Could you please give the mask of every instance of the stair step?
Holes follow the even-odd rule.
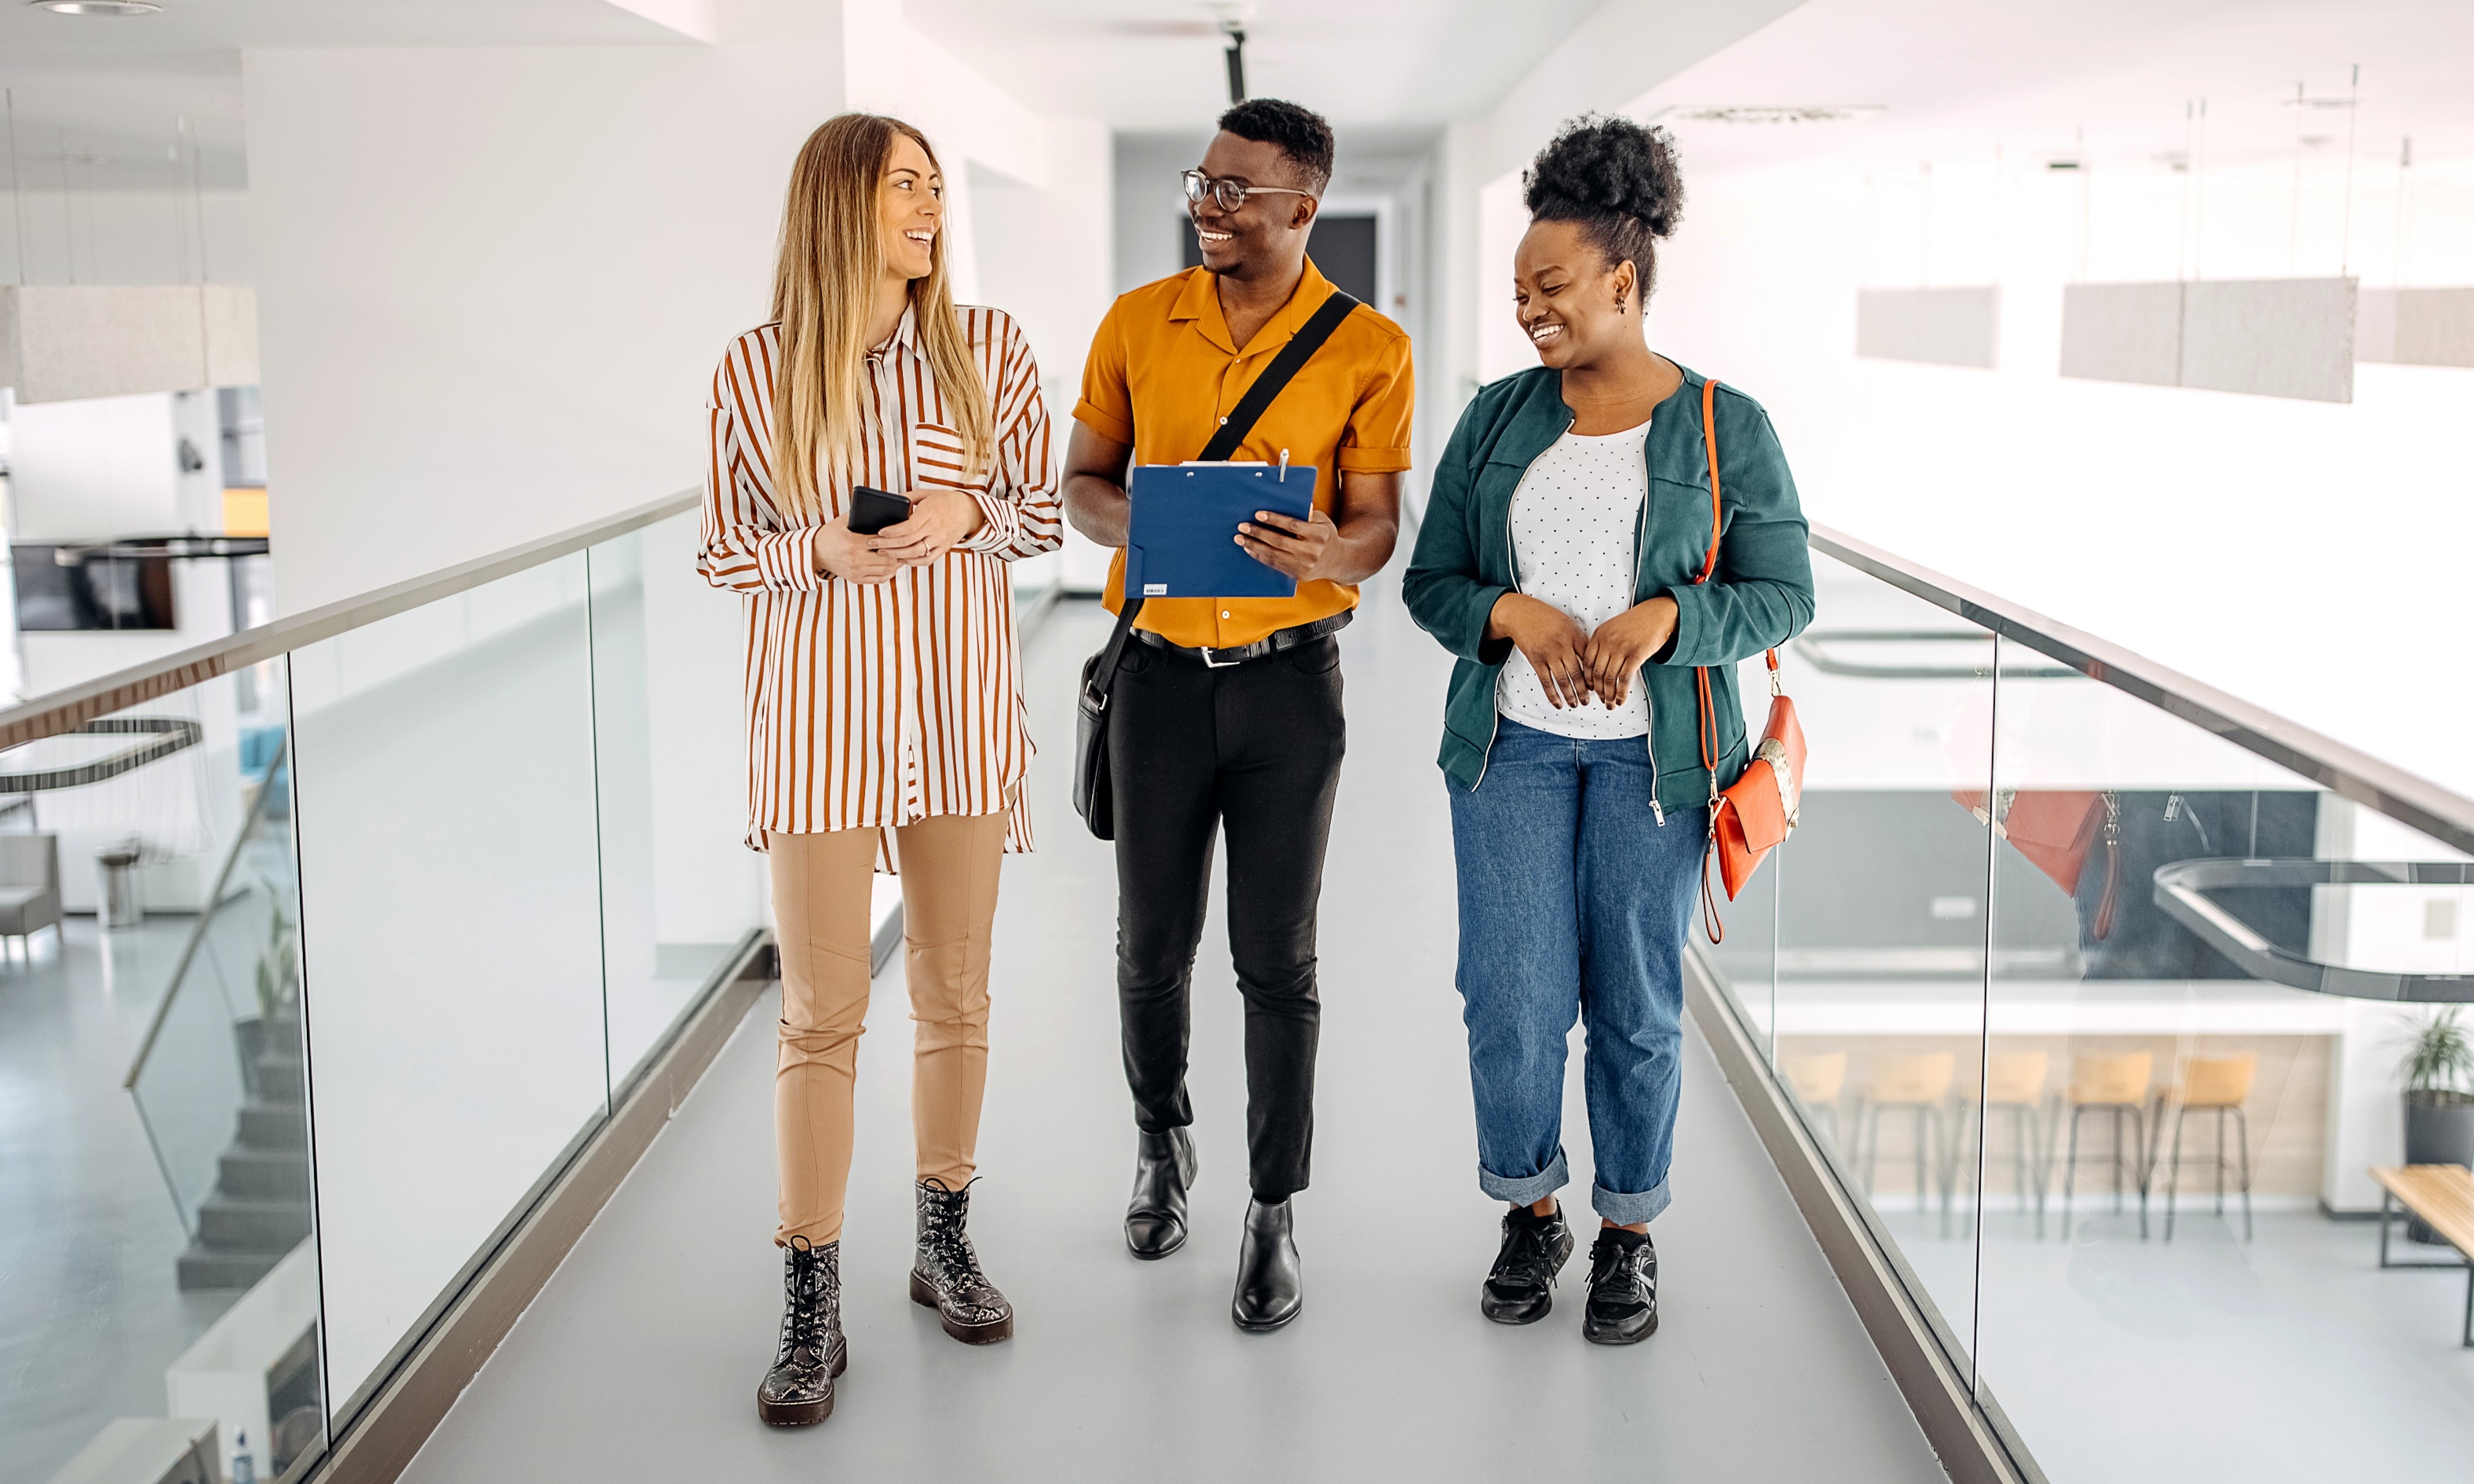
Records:
[[[300,1102],[277,1103],[253,1100],[241,1106],[237,1125],[237,1139],[240,1144],[254,1149],[301,1152],[306,1149],[307,1133],[304,1110]]]
[[[177,1266],[177,1287],[182,1291],[246,1288],[256,1283],[280,1261],[290,1249],[272,1251],[249,1250],[210,1250],[193,1246],[179,1256]]]
[[[279,1256],[310,1233],[312,1221],[310,1206],[304,1201],[273,1201],[238,1200],[220,1194],[210,1196],[199,1207],[198,1238],[192,1249],[224,1252],[274,1251]]]
[[[297,1109],[303,1103],[304,1080],[299,1075],[297,1063],[291,1064],[292,1072],[269,1071],[262,1063],[252,1073],[254,1101],[275,1106]]]
[[[307,1200],[311,1193],[310,1172],[305,1149],[269,1150],[237,1146],[228,1148],[219,1159],[218,1192],[242,1200]]]

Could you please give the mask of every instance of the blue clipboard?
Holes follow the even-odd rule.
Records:
[[[1254,559],[1233,540],[1240,523],[1253,521],[1256,511],[1271,511],[1304,520],[1311,512],[1318,469],[1312,466],[1276,467],[1265,463],[1201,462],[1135,467],[1129,488],[1131,507],[1125,592],[1135,597],[1277,598],[1295,596],[1296,580]]]

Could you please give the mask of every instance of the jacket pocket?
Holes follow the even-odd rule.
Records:
[[[985,488],[985,477],[971,478],[963,440],[958,430],[934,423],[923,422],[913,424],[907,448],[911,487],[978,490]]]

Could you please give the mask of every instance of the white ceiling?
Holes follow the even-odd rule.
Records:
[[[1828,161],[1905,167],[1989,156],[1998,145],[2011,160],[2083,151],[2095,164],[2166,170],[2190,138],[2186,104],[2208,100],[2204,157],[2210,167],[2292,160],[2298,132],[2313,138],[2305,153],[2342,157],[2351,110],[2362,162],[2394,164],[2401,136],[2413,135],[2418,159],[2474,155],[2474,5],[2464,0],[1814,0],[1653,91],[1636,108],[1644,115],[1662,112],[1694,173]],[[1886,104],[1881,113],[1835,124],[1712,124],[1678,117],[1700,106]],[[2362,64],[2360,108],[2290,107],[2297,82],[2314,100],[2343,99],[2353,63]]]
[[[162,12],[136,17],[63,16],[15,0],[0,0],[0,84],[14,94],[18,162],[28,190],[59,190],[64,170],[72,190],[148,190],[188,181],[188,164],[166,158],[184,114],[198,131],[202,183],[208,189],[237,188],[245,183],[239,55],[244,48],[563,44],[676,44],[689,38],[635,12],[618,0],[165,0]]]
[[[1378,126],[1419,132],[1481,110],[1532,67],[1601,0],[1256,0],[1248,6],[1247,83],[1249,95],[1290,98],[1324,113],[1337,127]],[[1123,131],[1172,131],[1204,126],[1226,106],[1224,50],[1214,20],[1221,8],[1197,0],[906,0],[907,18],[1044,113],[1099,118]]]

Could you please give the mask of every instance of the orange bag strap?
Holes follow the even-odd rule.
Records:
[[[1713,378],[1705,380],[1702,402],[1703,428],[1711,501],[1711,533],[1705,564],[1693,585],[1706,585],[1713,574],[1722,534],[1721,484],[1714,422],[1714,398],[1720,383]],[[1714,841],[1716,808],[1720,796],[1715,780],[1715,754],[1717,740],[1713,705],[1707,667],[1695,667],[1700,717],[1699,745],[1710,786],[1710,825]]]
[[[1704,933],[1713,946],[1724,941],[1724,926],[1715,903],[1710,869],[1717,848],[1719,793],[1715,772],[1716,730],[1713,703],[1707,667],[1696,667],[1699,714],[1698,740],[1710,789],[1708,833],[1703,862],[1701,900]],[[1722,531],[1721,485],[1714,421],[1714,400],[1719,383],[1713,378],[1705,380],[1702,402],[1704,439],[1711,499],[1711,534],[1705,563],[1693,585],[1707,585],[1714,571]]]

